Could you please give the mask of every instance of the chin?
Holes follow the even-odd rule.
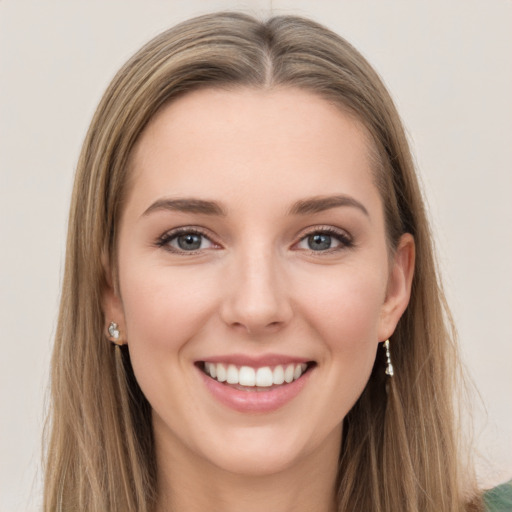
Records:
[[[220,469],[232,474],[241,476],[262,477],[274,475],[290,469],[296,464],[300,462],[301,454],[287,452],[281,451],[277,452],[267,447],[263,452],[259,449],[251,450],[246,450],[234,453],[231,448],[228,453],[220,454],[211,462]]]
[[[229,432],[230,443],[223,439],[219,439],[214,445],[209,444],[202,456],[216,467],[230,473],[242,476],[263,477],[273,475],[300,467],[303,461],[321,451],[321,440],[311,433],[302,431],[293,433],[289,428],[285,431],[281,428],[273,429],[268,427],[264,428],[258,428],[242,429],[237,432]],[[332,440],[341,439],[341,432],[336,428],[333,432]],[[337,446],[339,450],[339,444],[335,443],[329,447],[331,452]]]

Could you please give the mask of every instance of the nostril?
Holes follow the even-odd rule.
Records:
[[[256,335],[260,333],[278,330],[283,324],[283,322],[277,321],[271,322],[267,324],[261,323],[263,324],[258,325],[258,323],[248,321],[247,323],[239,322],[233,322],[229,325],[236,330],[243,331],[250,335]]]
[[[279,329],[283,324],[283,323],[278,321],[274,321],[267,324],[264,328],[264,330],[269,331],[275,331]]]
[[[231,327],[237,330],[241,330],[246,331],[249,333],[250,333],[250,329],[242,323],[240,322],[233,322],[231,325]]]

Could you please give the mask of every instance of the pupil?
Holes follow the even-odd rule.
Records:
[[[201,244],[201,235],[193,234],[187,234],[178,237],[178,244],[181,249],[186,250],[196,250],[200,248]]]
[[[316,234],[308,237],[308,243],[309,247],[313,250],[325,250],[331,248],[331,236],[324,234]]]

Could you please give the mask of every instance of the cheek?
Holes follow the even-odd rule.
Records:
[[[122,293],[127,336],[135,369],[138,360],[148,362],[159,359],[164,353],[168,357],[178,353],[194,335],[198,332],[209,317],[217,296],[215,283],[206,276],[198,275],[198,271],[184,268],[174,271],[168,268],[146,269],[138,274],[132,266],[131,271],[124,276],[120,276],[123,284]]]
[[[342,269],[334,269],[322,275],[311,276],[310,280],[303,281],[301,297],[302,309],[310,324],[316,328],[328,344],[331,351],[341,351],[349,353],[359,353],[366,344],[374,346],[377,342],[377,335],[381,309],[385,297],[386,275],[379,265],[372,266],[360,266],[348,266]]]
[[[214,284],[196,269],[194,278],[190,270],[184,267],[178,269],[160,266],[153,269],[149,266],[137,273],[136,265],[130,265],[125,275],[120,275],[121,289],[129,350],[133,370],[138,383],[153,409],[165,416],[166,412],[182,408],[184,397],[189,411],[194,409],[194,397],[189,394],[195,382],[190,381],[190,355],[197,341],[197,334],[201,332],[210,317],[217,296]],[[182,420],[171,422],[178,430]]]
[[[370,377],[374,363],[378,344],[378,330],[380,311],[385,293],[386,279],[385,266],[353,265],[328,269],[321,273],[317,272],[302,281],[300,286],[295,291],[301,302],[297,304],[303,321],[304,336],[315,341],[316,345],[323,393],[317,395],[311,411],[312,415],[321,418],[322,428],[315,431],[320,436],[338,426],[362,393]]]

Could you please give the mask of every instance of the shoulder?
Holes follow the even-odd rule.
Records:
[[[487,491],[483,495],[483,499],[486,512],[512,512],[512,480]]]

